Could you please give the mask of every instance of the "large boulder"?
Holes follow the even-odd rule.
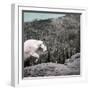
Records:
[[[75,69],[71,67],[70,68],[68,64],[68,66],[63,64],[49,63],[41,63],[43,64],[39,64],[34,66],[24,68],[24,77],[34,77],[47,76],[59,76],[72,75],[79,75],[80,73],[80,72],[79,68]]]
[[[66,60],[65,65],[73,71],[73,73],[77,73],[80,74],[80,53],[78,53],[72,56],[71,57],[71,58]]]
[[[72,57],[66,60],[65,61],[65,65],[69,66],[67,67],[71,67],[75,68],[73,67],[80,68],[80,53],[77,53],[77,54],[70,56]]]

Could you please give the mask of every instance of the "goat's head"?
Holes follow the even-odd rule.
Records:
[[[38,51],[39,49],[39,51],[43,51],[43,52],[47,51],[47,47],[46,46],[43,42],[44,41],[39,41]]]

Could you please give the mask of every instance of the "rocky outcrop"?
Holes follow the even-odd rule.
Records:
[[[73,75],[79,75],[80,73],[80,54],[78,53],[74,55],[68,60],[66,60],[65,64],[50,63],[44,63],[32,66],[28,67],[25,67],[24,70],[24,77],[37,77],[41,76],[39,77],[44,76],[58,76]]]

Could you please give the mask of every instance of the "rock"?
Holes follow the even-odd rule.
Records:
[[[70,64],[68,63],[80,62],[80,53],[76,53],[76,54],[71,56],[71,58],[65,60],[65,65]]]
[[[62,64],[50,63],[41,63],[43,64],[39,64],[34,66],[24,68],[24,77],[35,77],[48,76],[60,76],[71,75],[75,75],[79,74],[79,71],[77,70],[75,70],[71,68],[66,65]]]
[[[71,56],[71,59],[75,59],[80,58],[80,53],[76,53],[75,55]]]
[[[49,76],[58,76],[73,75],[80,75],[80,53],[78,53],[74,55],[69,59],[65,60],[65,64],[50,63],[42,63],[37,65],[25,67],[24,70],[24,77],[34,77]]]
[[[71,58],[66,60],[65,65],[72,70],[73,74],[75,74],[73,73],[77,74],[75,73],[80,74],[80,53],[76,53],[78,54],[73,55]]]

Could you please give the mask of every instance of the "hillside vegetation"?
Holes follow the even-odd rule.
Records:
[[[54,18],[42,20],[35,20],[31,22],[24,22],[24,41],[26,41],[28,39],[36,39],[44,41],[45,45],[48,47],[48,51],[40,56],[39,62],[37,64],[45,63],[49,63],[50,62],[55,63],[64,64],[67,59],[70,58],[71,58],[71,56],[77,53],[80,53],[80,15],[78,14],[66,14],[66,16],[60,17],[58,18]],[[25,66],[27,66],[26,64]]]

